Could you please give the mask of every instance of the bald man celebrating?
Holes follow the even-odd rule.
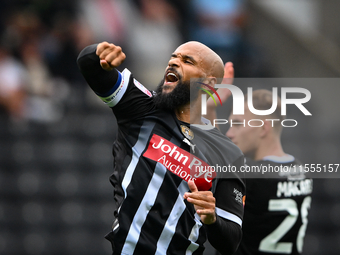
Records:
[[[112,230],[105,237],[111,242],[114,254],[203,254],[206,239],[222,254],[232,254],[238,247],[242,234],[241,228],[243,215],[243,206],[242,199],[245,189],[244,183],[237,173],[244,162],[243,153],[226,137],[201,116],[201,96],[204,90],[213,90],[214,86],[224,74],[224,66],[220,57],[208,47],[198,42],[189,42],[179,46],[172,54],[165,70],[164,77],[155,92],[151,92],[135,79],[127,68],[121,72],[116,69],[126,58],[120,47],[110,43],[104,42],[85,48],[79,55],[77,62],[82,74],[95,94],[111,108],[117,120],[118,128],[118,136],[113,145],[114,169],[110,181],[114,188],[114,208]],[[220,169],[234,169],[226,178],[222,178]],[[233,65],[227,65],[227,74],[233,75]],[[199,78],[204,82],[191,82]]]

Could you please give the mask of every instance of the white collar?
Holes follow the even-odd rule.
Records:
[[[291,154],[287,154],[283,156],[276,156],[272,155],[266,156],[262,159],[265,160],[272,161],[278,163],[286,163],[291,162],[295,160],[294,156],[290,155]]]
[[[214,128],[211,123],[210,120],[207,119],[203,117],[201,117],[201,121],[205,124],[192,124],[190,125],[198,128],[199,128],[203,130],[209,130]]]

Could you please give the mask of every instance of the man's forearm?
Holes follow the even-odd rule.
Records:
[[[106,71],[101,67],[99,58],[96,54],[97,44],[92,45],[88,46],[82,50],[77,59],[77,63],[80,70],[85,79],[93,91],[97,93],[98,95],[105,96],[115,84],[118,78],[118,72],[115,68],[111,71]]]
[[[208,235],[208,239],[214,248],[218,250],[221,254],[226,255],[230,255],[234,253],[237,249],[241,241],[242,235],[242,231],[241,226],[236,223],[229,221],[217,216],[216,222],[210,225],[205,225]]]

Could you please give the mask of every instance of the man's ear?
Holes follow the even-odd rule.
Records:
[[[204,84],[205,84],[209,86],[204,86],[204,89],[206,89],[212,93],[213,93],[215,92],[211,90],[210,87],[214,88],[217,83],[217,78],[215,77],[208,77],[204,80]]]
[[[264,123],[262,127],[261,126],[261,131],[260,136],[263,137],[267,136],[271,131],[272,127],[271,128],[272,123],[269,121],[262,120]]]
[[[215,86],[217,83],[217,78],[215,77],[208,77],[209,81],[209,85],[213,87],[214,89],[215,87]]]

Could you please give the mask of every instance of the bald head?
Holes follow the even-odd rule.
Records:
[[[195,41],[190,41],[179,46],[175,51],[184,49],[192,52],[192,54],[195,54],[198,58],[199,63],[204,72],[209,76],[215,77],[218,78],[223,78],[224,74],[224,65],[222,60],[219,55],[215,53],[215,52],[205,45],[199,42]]]

